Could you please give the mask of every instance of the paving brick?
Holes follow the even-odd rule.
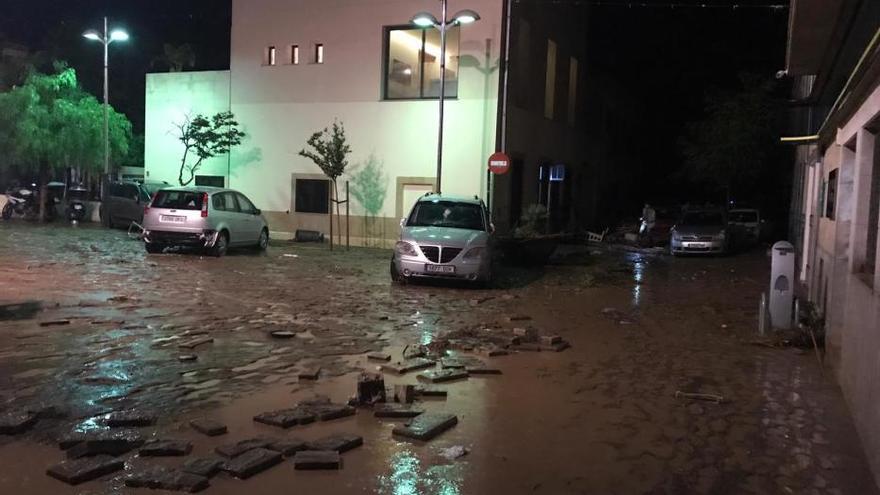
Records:
[[[184,354],[178,356],[178,360],[181,362],[190,362],[198,360],[198,356],[193,354]]]
[[[570,344],[566,341],[562,341],[551,345],[542,345],[540,349],[544,351],[555,352],[560,352],[569,348]]]
[[[401,403],[408,404],[413,402],[415,395],[415,386],[410,384],[395,384],[394,387],[394,401]]]
[[[424,441],[430,440],[445,431],[456,425],[458,421],[455,415],[443,413],[425,413],[414,418],[405,424],[394,427],[393,434],[407,438]]]
[[[342,461],[339,452],[335,451],[322,451],[309,450],[297,452],[293,460],[294,468],[298,470],[316,470],[339,469]]]
[[[320,372],[320,367],[315,367],[311,368],[307,368],[299,372],[298,377],[301,380],[311,380],[313,381],[318,379]]]
[[[228,461],[223,465],[222,469],[234,476],[241,479],[246,479],[276,465],[282,461],[282,454],[278,452],[264,448],[255,448],[244,453]]]
[[[410,372],[435,366],[436,362],[425,358],[417,358],[415,359],[381,365],[381,369],[384,371],[393,372],[399,374],[404,374]]]
[[[144,444],[139,450],[139,454],[144,457],[175,456],[184,456],[189,455],[192,450],[192,443],[180,440],[166,439],[151,439]]]
[[[272,443],[269,444],[267,448],[274,451],[279,452],[285,457],[290,457],[300,451],[307,449],[307,442],[303,440],[294,438],[287,438],[283,439],[273,439]]]
[[[447,390],[425,385],[419,385],[415,387],[415,391],[416,395],[423,397],[441,397],[445,398],[448,394]]]
[[[67,451],[67,458],[72,459],[102,455],[119,456],[143,445],[144,439],[139,432],[132,430],[111,430],[92,432],[83,435],[77,433],[66,436],[59,441],[59,446]]]
[[[209,485],[209,481],[207,477],[189,472],[169,468],[162,466],[149,466],[131,473],[125,480],[125,486],[133,488],[144,488],[193,493],[206,489]]]
[[[272,443],[272,439],[260,438],[253,438],[240,441],[236,443],[223,445],[215,448],[215,452],[226,458],[235,458],[251,450],[259,448],[266,448]]]
[[[391,355],[384,353],[375,352],[367,354],[367,359],[375,361],[382,361],[387,362],[391,360]]]
[[[48,468],[46,472],[49,476],[57,479],[69,484],[74,485],[93,480],[100,477],[120,470],[124,468],[124,461],[108,456],[100,456],[85,459],[67,460]]]
[[[502,374],[501,370],[497,368],[493,368],[485,365],[480,365],[482,366],[467,367],[466,370],[469,375],[495,375]]]
[[[284,428],[289,428],[294,426],[307,424],[315,421],[317,414],[312,410],[300,407],[285,409],[261,413],[253,417],[253,421],[269,425]]]
[[[372,404],[378,402],[384,402],[386,399],[385,384],[382,375],[374,373],[363,373],[358,377],[357,388],[357,402],[360,404]]]
[[[418,378],[429,381],[432,383],[441,383],[468,378],[468,373],[466,370],[452,369],[447,369],[445,370],[432,370],[423,372],[418,375]]]
[[[210,419],[195,419],[190,421],[190,426],[198,432],[208,436],[218,436],[227,433],[228,430],[226,425]]]
[[[294,338],[297,334],[294,332],[283,330],[270,331],[270,335],[275,338],[282,339],[287,339]]]
[[[182,471],[194,474],[208,478],[212,477],[219,472],[225,460],[214,457],[203,457],[201,458],[195,458],[188,461],[181,468]]]
[[[543,346],[552,346],[562,342],[562,338],[557,335],[552,335],[548,336],[540,336],[540,344]]]
[[[342,404],[329,404],[318,407],[314,409],[318,416],[322,421],[326,421],[351,416],[356,414],[356,408]]]
[[[351,450],[359,446],[363,445],[363,440],[361,436],[345,434],[333,435],[316,440],[308,443],[308,450],[328,451],[335,451],[341,453]]]
[[[410,404],[384,403],[374,406],[374,416],[384,418],[409,418],[417,416],[425,412],[423,408],[414,407]]]
[[[105,420],[105,424],[110,427],[140,427],[153,425],[156,421],[156,416],[148,413],[134,410],[127,411],[120,411],[109,414]]]
[[[202,337],[180,343],[178,347],[185,349],[193,349],[201,345],[212,343],[215,339],[208,337]]]
[[[24,411],[16,411],[0,414],[0,434],[5,435],[13,435],[21,433],[31,428],[37,422],[38,416],[36,413]]]

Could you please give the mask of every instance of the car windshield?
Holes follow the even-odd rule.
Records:
[[[736,212],[730,212],[730,222],[754,223],[758,221],[757,212],[751,211],[742,211]]]
[[[164,190],[158,192],[151,206],[157,208],[161,208],[187,210],[201,210],[203,197],[205,193],[194,191],[182,191]]]
[[[407,226],[423,226],[446,227],[473,230],[485,230],[481,206],[477,204],[452,202],[448,201],[423,201],[417,203],[408,220]]]
[[[708,226],[723,225],[723,216],[721,212],[709,211],[697,211],[693,212],[688,212],[683,215],[680,225],[687,226]]]

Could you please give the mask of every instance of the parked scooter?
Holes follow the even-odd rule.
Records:
[[[36,184],[31,184],[28,186],[22,186],[10,188],[6,193],[7,201],[0,214],[4,220],[8,220],[15,216],[32,219],[39,215],[39,204]]]
[[[86,215],[86,203],[88,192],[86,188],[78,184],[70,187],[67,191],[67,196],[66,215],[69,221],[74,222],[80,222],[84,220]]]

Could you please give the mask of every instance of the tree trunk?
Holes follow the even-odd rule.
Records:
[[[337,238],[338,240],[337,245],[341,245],[341,224],[340,211],[338,190],[337,183],[336,179],[333,179],[334,194],[335,200],[334,202],[336,207],[337,233]]]

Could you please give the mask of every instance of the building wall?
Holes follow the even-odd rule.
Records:
[[[189,94],[195,87],[184,73],[148,77],[155,90],[147,90],[147,169],[151,178],[177,177],[172,159],[181,149],[163,129],[184,103],[212,108],[222,99],[220,78],[228,77],[227,107],[232,110],[248,137],[226,160],[216,159],[204,169],[227,176],[227,184],[251,197],[258,207],[266,211],[273,231],[290,233],[299,228],[329,231],[328,216],[294,212],[294,177],[322,173],[314,163],[298,154],[311,134],[338,121],[344,125],[351,149],[349,172],[354,172],[372,157],[382,166],[386,191],[379,222],[386,238],[396,236],[396,216],[409,210],[412,192],[433,184],[436,173],[438,106],[437,100],[383,101],[384,35],[386,26],[407,25],[412,14],[432,6],[404,0],[233,0],[230,71],[204,77],[218,82],[202,96]],[[458,97],[446,101],[442,192],[463,195],[484,195],[486,160],[494,150],[498,86],[497,66],[501,31],[502,0],[450,0],[449,15],[465,7],[478,11],[481,21],[460,27]],[[352,201],[352,228],[366,223],[363,206]],[[324,45],[324,63],[318,65],[311,57],[317,43]],[[300,64],[289,64],[290,45],[299,45]],[[276,66],[265,65],[268,46],[276,48]]]

